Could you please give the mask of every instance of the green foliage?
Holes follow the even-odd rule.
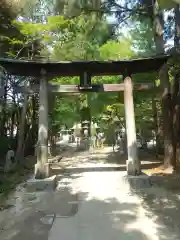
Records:
[[[54,128],[58,131],[60,130],[61,126],[65,125],[71,128],[75,121],[78,122],[80,118],[79,113],[77,108],[78,104],[75,104],[78,100],[75,95],[75,97],[56,97],[54,102],[54,106],[51,112],[50,113],[50,127]]]
[[[134,54],[132,50],[132,43],[130,39],[122,39],[119,41],[115,41],[111,40],[109,41],[105,44],[100,47],[100,57],[104,60],[116,60],[129,59],[133,58]]]
[[[1,157],[5,159],[5,156],[8,150],[8,146],[12,143],[10,142],[11,140],[5,136],[4,136],[2,137],[1,137],[0,152]]]
[[[156,51],[154,41],[154,35],[152,27],[152,24],[150,19],[144,19],[143,21],[139,22],[137,22],[135,26],[132,28],[131,32],[131,36],[133,48],[137,53],[138,56],[144,57],[148,57],[156,54]]]
[[[136,26],[132,25],[130,37],[115,37],[115,27],[107,21],[106,15],[97,11],[88,11],[88,9],[94,7],[99,10],[101,5],[100,1],[96,1],[97,5],[93,6],[94,1],[89,1],[81,6],[74,1],[57,0],[53,6],[52,0],[46,0],[41,3],[35,0],[32,1],[28,0],[24,6],[24,10],[21,12],[21,16],[25,16],[28,22],[18,20],[14,20],[13,23],[25,37],[22,41],[14,37],[8,40],[13,47],[9,51],[9,56],[15,57],[20,49],[26,45],[30,45],[27,52],[23,52],[23,57],[36,59],[37,55],[41,58],[53,61],[90,60],[114,60],[131,59],[136,57],[154,55],[155,51],[151,21],[147,19],[142,22],[137,21],[136,16]],[[50,128],[58,130],[65,124],[70,128],[76,122],[80,121],[81,118],[79,114],[84,107],[90,107],[92,116],[96,119],[104,118],[108,124],[113,124],[115,117],[120,118],[124,116],[124,112],[123,93],[90,93],[92,94],[68,95],[57,95],[53,101],[51,110],[49,114],[50,118]],[[146,125],[148,121],[152,122],[150,115],[150,96],[153,92],[140,93],[134,92],[135,106],[138,126]],[[154,81],[157,86],[158,82],[156,74],[149,74],[133,75],[133,82],[150,82]],[[93,77],[93,83],[118,83],[122,80],[120,76],[109,76],[105,77]],[[57,77],[51,80],[52,83],[67,84],[79,84],[79,77]],[[36,56],[31,50],[35,40],[38,40]],[[46,15],[46,19],[41,17],[43,10]],[[128,3],[133,6],[132,0]]]
[[[176,0],[158,0],[158,1],[160,8],[168,10],[170,10],[175,7],[176,3]]]

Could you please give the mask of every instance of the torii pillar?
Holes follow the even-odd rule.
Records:
[[[47,83],[46,72],[43,68],[41,71],[40,85],[39,92],[39,119],[38,134],[37,153],[37,162],[35,166],[35,178],[38,179],[42,179],[48,177],[49,177],[49,173],[48,154],[48,98]]]
[[[138,158],[137,144],[136,137],[135,117],[134,111],[133,92],[133,87],[132,80],[130,76],[125,76],[124,81],[124,102],[125,110],[126,128],[127,144],[127,148],[128,158],[126,162],[127,170],[127,174],[130,175],[135,176],[140,174],[141,173],[140,166],[140,162]]]

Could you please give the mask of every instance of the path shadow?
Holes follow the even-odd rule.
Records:
[[[147,182],[146,187],[142,187],[142,184],[136,184],[136,177],[128,181],[131,188],[132,194],[137,195],[142,201],[142,205],[146,211],[146,216],[154,220],[154,221],[158,227],[159,231],[163,235],[163,230],[162,226],[165,226],[166,228],[171,230],[172,234],[172,239],[180,239],[180,224],[179,220],[180,212],[180,191],[179,178],[175,179],[174,177],[166,176],[152,176],[147,178],[148,184]],[[166,237],[162,237],[158,239],[169,239]]]
[[[157,180],[154,179],[146,189],[138,187],[138,185],[134,184],[130,180],[131,192],[128,198],[121,191],[121,185],[119,186],[119,197],[117,198],[104,197],[100,199],[89,193],[78,189],[74,192],[68,185],[62,186],[55,192],[48,194],[42,196],[42,201],[32,206],[32,213],[28,216],[14,228],[8,230],[7,235],[11,236],[10,240],[19,240],[23,239],[32,240],[48,240],[49,230],[54,230],[59,234],[56,239],[61,239],[63,233],[66,229],[66,234],[72,233],[73,229],[78,231],[78,239],[74,233],[73,238],[65,238],[74,240],[83,239],[102,239],[107,240],[111,239],[116,240],[122,239],[143,240],[155,239],[162,240],[167,240],[171,239],[176,240],[180,240],[180,233],[178,235],[180,207],[179,192],[171,192],[161,191],[159,185],[155,186]],[[134,195],[139,197],[141,200],[141,205],[145,210],[145,212],[140,211],[140,204],[136,202],[133,198]],[[148,219],[150,219],[155,223],[152,227],[147,220],[142,217],[143,213]],[[75,179],[79,177],[67,173],[67,178]],[[4,233],[0,232],[0,239],[4,239]],[[70,224],[67,219],[72,219]],[[47,219],[47,214],[50,218]],[[166,186],[164,182],[164,189]],[[158,184],[163,184],[159,182]],[[176,218],[174,217],[176,213]]]
[[[93,167],[72,167],[74,168],[69,167],[64,169],[52,168],[51,171],[51,176],[56,175],[69,173],[73,174],[77,173],[94,172],[103,172],[120,171],[126,171],[126,166],[121,166],[109,167],[111,166],[105,167],[100,167],[97,166]],[[158,167],[159,165],[159,163],[154,164],[150,163],[151,164],[146,164],[142,165],[142,170]]]
[[[68,145],[63,143],[61,144],[57,144],[54,146],[50,148],[50,150],[52,157],[54,157],[58,155],[62,154],[67,151],[71,153],[77,152],[76,151],[76,150],[75,146],[71,145]]]
[[[43,193],[39,201],[33,200],[26,200],[26,203],[29,207],[28,213],[24,216],[20,214],[12,215],[11,218],[13,223],[5,225],[0,227],[0,239],[5,240],[5,239],[10,240],[25,240],[23,239],[32,240],[48,240],[49,232],[54,222],[55,218],[73,217],[77,214],[78,210],[78,194],[72,193],[71,189],[67,188],[68,187],[64,187],[59,189],[55,192],[47,193]],[[23,210],[27,211],[27,207]],[[13,219],[13,217],[19,219]]]
[[[121,239],[130,239],[137,240],[135,239],[142,240],[147,239],[145,233],[142,231],[129,227],[132,223],[137,221],[137,205],[132,203],[119,203],[116,198],[101,200],[94,198],[91,199],[85,199],[79,211],[79,215],[83,224],[80,230],[81,234],[83,234],[79,236],[87,236],[88,239],[91,235],[91,239],[112,239],[116,240]],[[87,215],[88,213],[88,217],[86,217]]]
[[[85,192],[78,191],[78,211],[72,220],[57,220],[53,226],[52,231],[56,232],[56,236],[60,239],[62,235],[68,239],[72,239],[76,240],[81,239],[102,239],[107,240],[112,239],[117,240],[122,239],[143,240],[156,239],[161,240],[176,239],[180,239],[173,230],[169,236],[167,231],[167,225],[162,221],[159,222],[150,226],[146,220],[142,217],[142,213],[139,209],[139,204],[135,202],[131,201],[127,202],[125,199],[109,198],[99,199],[95,197],[89,195],[89,193]],[[145,218],[147,217],[150,219],[156,217],[150,215],[146,216],[145,214]]]
[[[113,151],[108,154],[106,160],[105,158],[105,162],[109,163],[122,164],[126,164],[127,156],[126,154],[120,154],[120,152],[119,151],[113,152]],[[139,149],[138,152],[138,157],[141,162],[149,162],[153,163],[158,161],[157,160],[152,152],[147,151],[143,149]],[[160,164],[160,161],[159,162]]]
[[[51,176],[52,175],[57,175],[67,173],[73,173],[94,172],[99,172],[120,171],[126,171],[126,160],[125,156],[121,156],[118,152],[114,152],[104,153],[104,151],[96,153],[96,152],[82,153],[80,156],[77,152],[77,159],[78,160],[74,160],[74,154],[70,157],[64,158],[67,162],[67,164],[63,167],[57,163],[58,164],[52,164]],[[156,168],[160,166],[162,162],[157,162],[157,160],[153,159],[151,154],[147,153],[143,153],[145,152],[143,151],[140,152],[141,168],[142,170],[146,170]],[[79,167],[76,166],[79,164],[83,165]],[[83,166],[84,162],[86,166]],[[98,166],[99,164],[101,165],[102,163],[102,166]]]
[[[15,240],[19,240],[23,239],[32,240],[32,239],[36,240],[43,240],[48,239],[48,235],[49,231],[51,228],[54,221],[55,216],[53,215],[50,217],[46,217],[45,213],[39,211],[27,217],[24,221],[24,222],[19,225],[19,232],[11,239]]]

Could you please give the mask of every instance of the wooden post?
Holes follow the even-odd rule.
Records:
[[[49,173],[48,156],[48,103],[47,84],[46,73],[44,69],[42,69],[41,72],[40,86],[39,93],[39,119],[38,134],[37,153],[37,163],[35,167],[35,178],[38,179],[42,179],[48,177],[49,177]]]
[[[140,163],[138,159],[137,149],[136,134],[135,119],[134,112],[133,93],[132,79],[128,76],[129,77],[125,77],[124,82],[124,101],[125,109],[126,127],[127,145],[128,159],[126,163],[127,167],[127,174],[135,176],[140,174]]]

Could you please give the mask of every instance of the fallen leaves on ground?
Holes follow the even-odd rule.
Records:
[[[150,176],[153,175],[166,176],[174,174],[173,170],[170,166],[170,168],[166,168],[162,165],[163,166],[159,166],[159,167],[146,170],[143,171],[144,173]]]

